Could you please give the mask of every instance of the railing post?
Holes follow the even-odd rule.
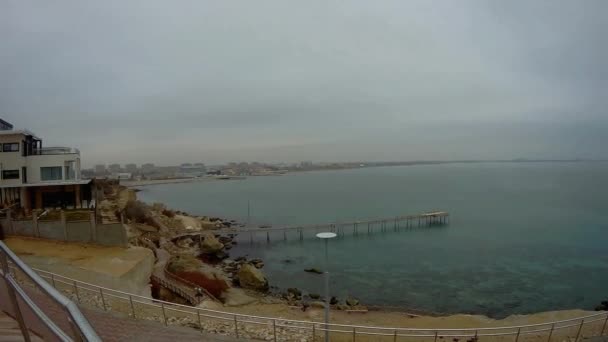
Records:
[[[547,341],[548,342],[552,341],[551,340],[552,335],[554,330],[555,325],[554,322],[551,326],[551,327]]]
[[[438,337],[438,331],[435,331],[434,342],[436,342]]]
[[[131,308],[132,314],[132,316],[135,320],[136,318],[135,311],[133,302],[132,297],[133,296],[129,295],[129,300]]]
[[[196,310],[197,312],[197,316],[199,327],[199,331],[200,329],[201,334],[203,334],[202,321],[201,323],[200,309],[197,308]]]
[[[56,285],[54,275],[55,274],[51,273],[51,279],[52,285],[55,289],[56,287]]]
[[[238,325],[237,321],[237,317],[238,316],[234,315],[234,321],[236,338],[238,339],[239,337]]]
[[[393,342],[396,342],[397,340],[397,331],[395,328],[394,333],[394,337]]]
[[[517,332],[515,341],[517,342],[519,341],[519,337],[521,332],[521,327],[519,327]]]
[[[357,328],[353,327],[352,337],[352,341],[355,342],[356,340],[356,329]],[[329,327],[326,328],[329,329]],[[330,341],[325,341],[328,342]]]
[[[167,323],[167,317],[166,317],[164,304],[165,303],[161,302],[161,307],[163,318],[164,324],[165,326],[169,325]]]
[[[600,333],[600,336],[603,336],[604,334],[605,329],[608,322],[608,313],[607,315],[603,325],[602,329]]]
[[[274,319],[272,320],[273,330],[273,334],[274,342],[277,342],[276,324],[276,320]]]
[[[77,282],[74,279],[73,284],[75,293],[78,303],[80,303],[80,298],[78,290]]]
[[[103,309],[105,311],[107,311],[106,306],[105,300],[103,292],[103,288],[101,287],[99,287],[100,295],[102,303]]]
[[[575,342],[578,342],[582,329],[582,328],[584,324],[584,318],[583,320],[582,318],[581,323],[579,326],[575,340]]]
[[[6,285],[9,297],[17,320],[23,336],[25,342],[30,342],[29,330],[28,330],[26,325],[20,308],[17,299],[16,294],[11,282],[6,281]],[[7,279],[11,277],[9,269],[7,257],[4,253],[0,253],[0,261],[3,273],[3,278]]]

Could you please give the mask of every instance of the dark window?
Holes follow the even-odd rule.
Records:
[[[22,183],[27,183],[27,169],[26,167],[22,167]]]
[[[19,143],[5,143],[1,146],[3,147],[3,152],[18,152],[19,150]]]
[[[41,167],[40,170],[40,177],[42,181],[58,180],[62,180],[62,167],[58,166],[56,167]]]
[[[2,178],[6,180],[7,179],[19,179],[19,170],[3,170],[2,173]]]

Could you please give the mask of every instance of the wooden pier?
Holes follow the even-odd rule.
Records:
[[[265,238],[267,242],[274,240],[287,240],[289,235],[295,234],[299,240],[303,240],[306,234],[311,232],[315,234],[324,231],[328,231],[336,233],[339,237],[352,233],[353,237],[362,234],[369,234],[379,231],[383,232],[392,231],[397,231],[404,228],[413,228],[445,225],[449,223],[449,213],[444,211],[436,211],[413,215],[400,216],[391,218],[345,222],[310,225],[260,228],[254,227],[230,228],[226,228],[214,231],[217,234],[248,234],[251,242],[261,234],[265,234]]]

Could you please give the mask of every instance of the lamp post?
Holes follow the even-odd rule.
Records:
[[[329,287],[328,254],[328,240],[334,238],[338,235],[332,232],[323,232],[315,235],[320,239],[324,240],[325,248],[325,273],[324,271],[325,279],[325,300],[326,298],[325,305],[325,342],[329,342],[329,319],[330,297]]]

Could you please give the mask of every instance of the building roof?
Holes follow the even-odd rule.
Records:
[[[0,189],[3,188],[10,188],[33,187],[53,186],[74,185],[82,185],[90,183],[93,180],[89,179],[88,179],[86,180],[63,181],[49,182],[45,182],[29,183],[13,185],[0,185]]]
[[[34,133],[28,130],[23,129],[21,130],[0,130],[0,135],[4,135],[2,136],[9,135],[27,135],[31,136],[36,139],[40,140]]]

